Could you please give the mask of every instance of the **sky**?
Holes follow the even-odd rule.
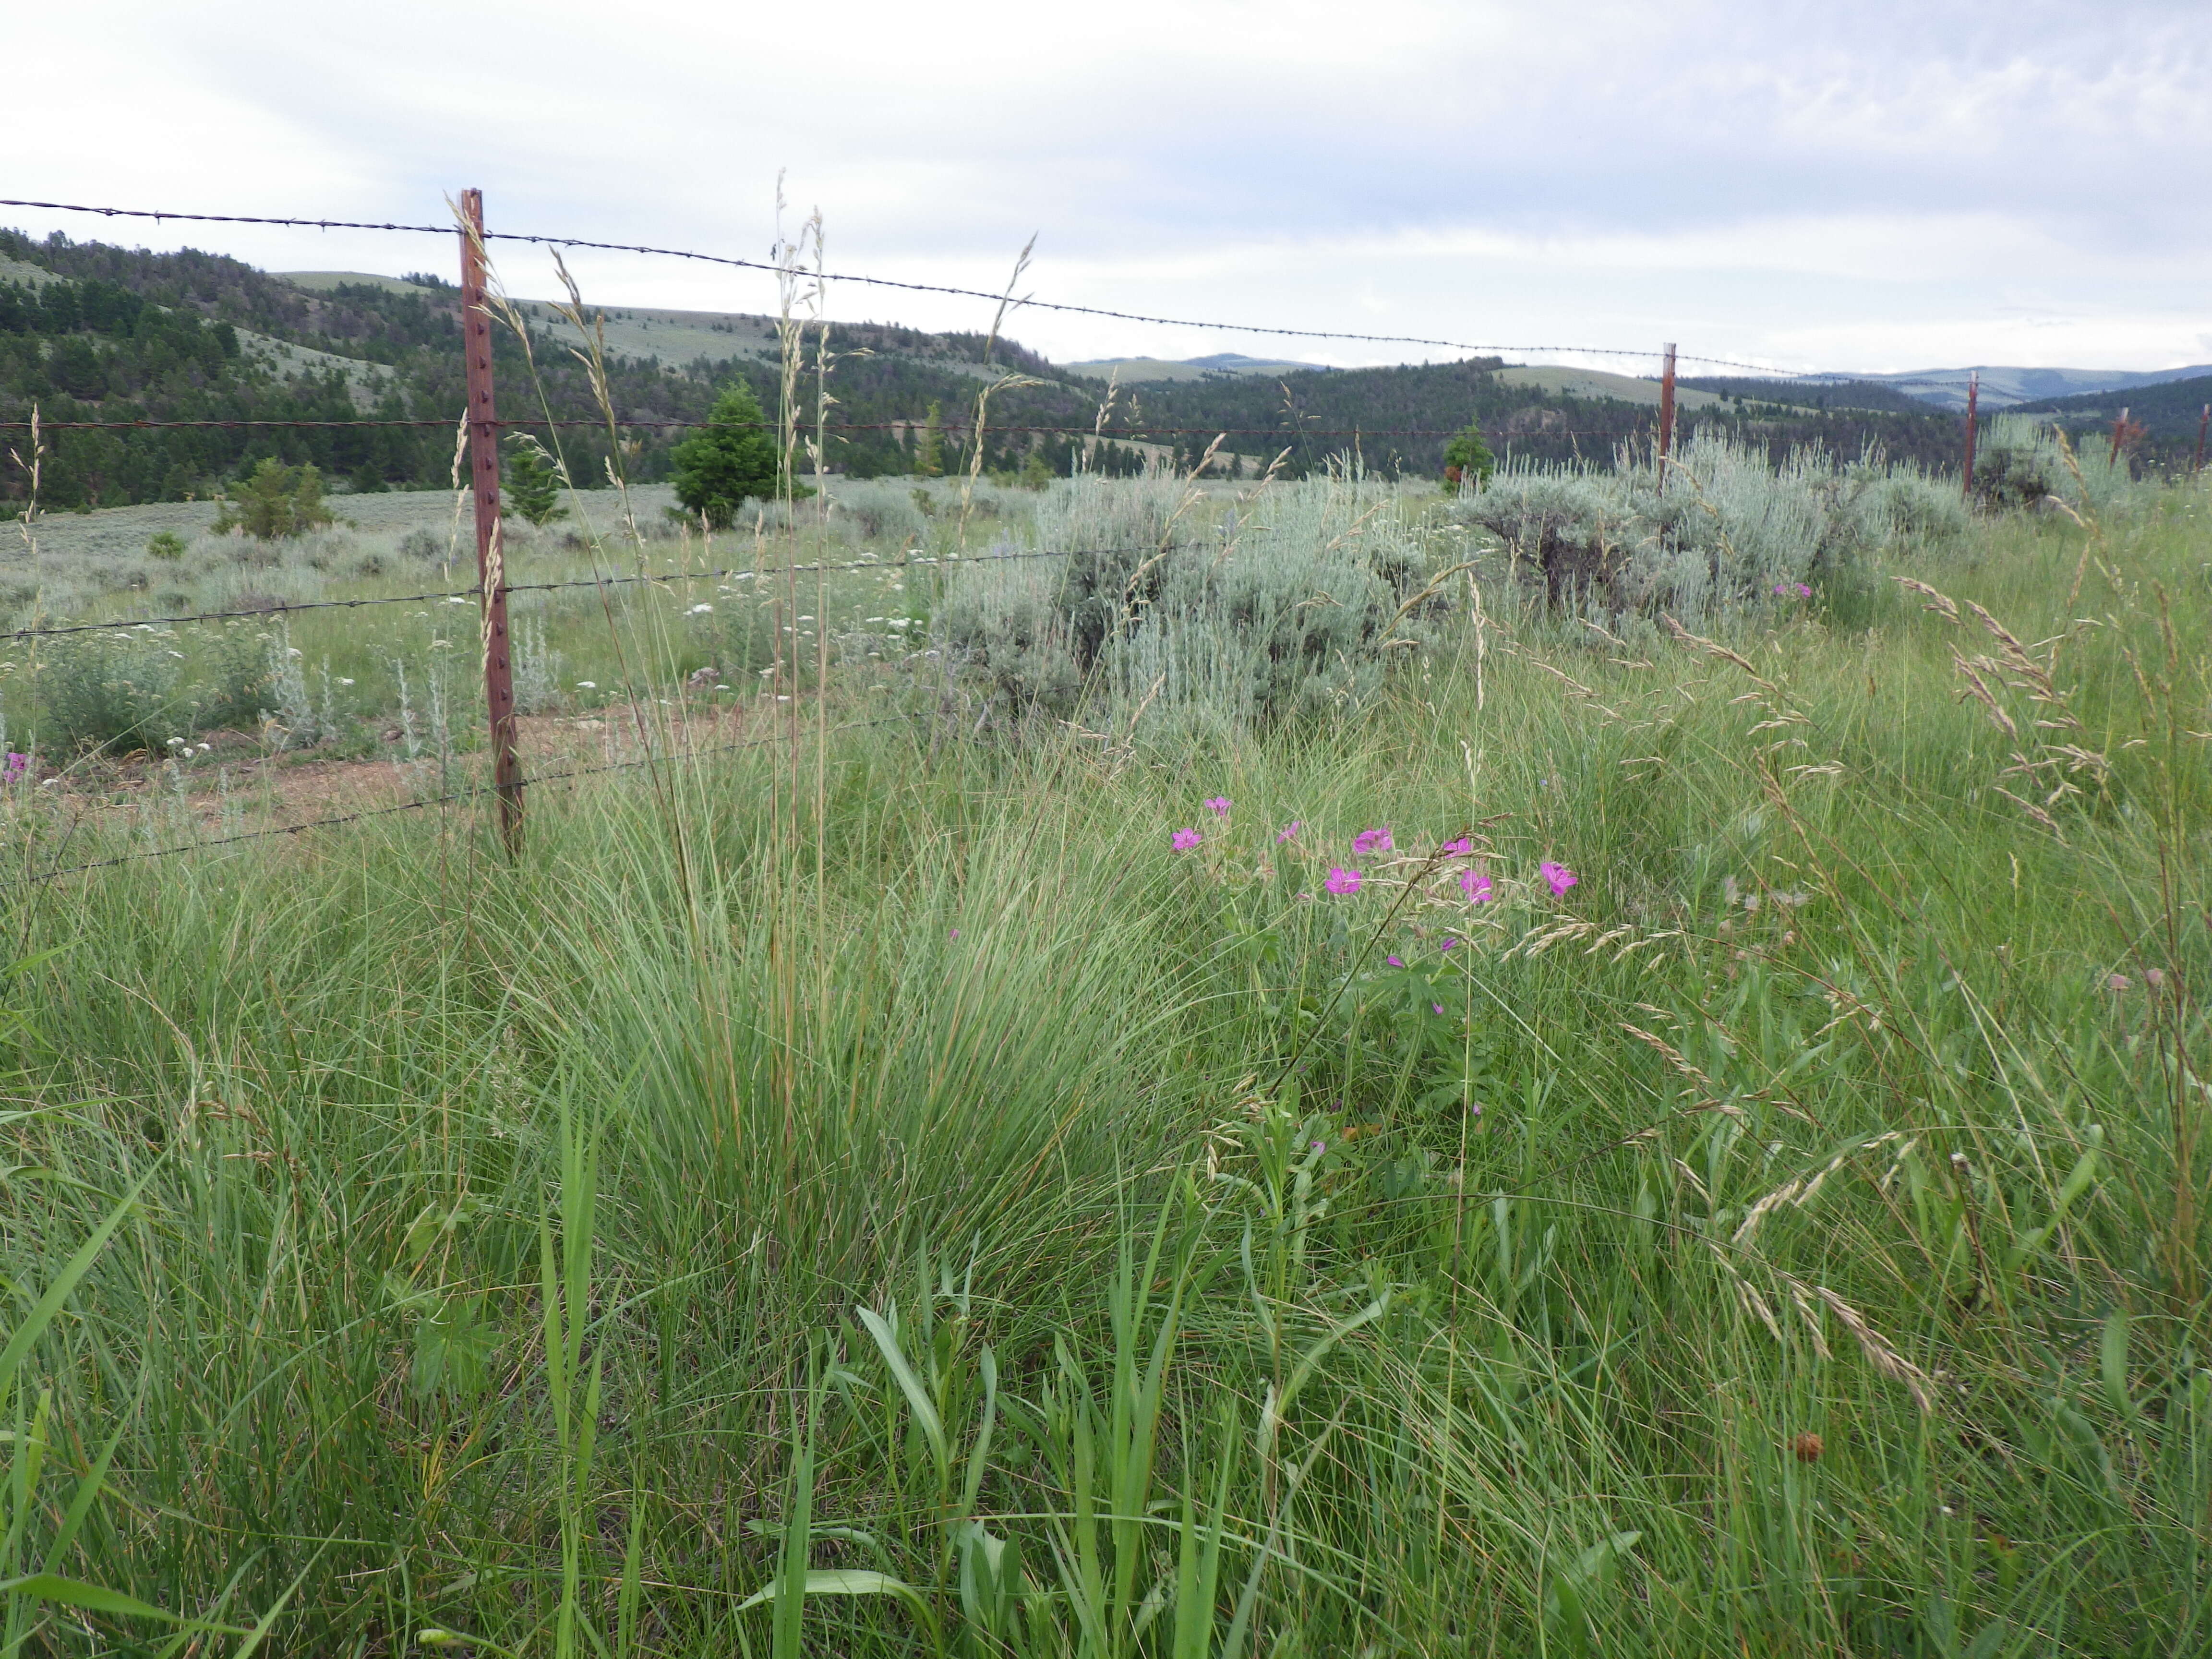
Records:
[[[1000,291],[1034,236],[1020,292],[1039,300],[1273,328],[1416,335],[1647,373],[1650,362],[1558,348],[1681,352],[1790,368],[1875,371],[1978,363],[2158,369],[2212,360],[2212,38],[2203,1],[1681,0],[1334,3],[1128,0],[1109,5],[852,0],[800,8],[684,3],[353,3],[86,0],[19,9],[10,23],[12,133],[0,197],[183,211],[448,223],[447,195],[481,186],[490,228],[763,258],[787,234],[819,210],[828,269]],[[137,222],[0,207],[0,225],[153,246],[200,246],[274,270],[442,270],[457,258],[446,237]],[[1135,323],[1026,310],[1006,331],[1057,360],[1234,351],[1337,364],[1445,358],[1451,350]],[[589,301],[715,310],[772,310],[772,277],[672,259],[579,252],[569,262]],[[832,283],[829,314],[941,329],[988,326],[987,302]],[[496,252],[510,293],[554,292],[550,258],[509,244]]]

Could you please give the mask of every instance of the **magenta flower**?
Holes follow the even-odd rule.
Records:
[[[1492,881],[1488,874],[1471,868],[1462,872],[1458,882],[1469,902],[1478,903],[1491,901],[1494,892]],[[1455,941],[1448,941],[1444,948],[1449,950]]]
[[[1578,878],[1571,870],[1563,865],[1548,860],[1540,863],[1540,873],[1550,886],[1554,896],[1563,896],[1567,890],[1577,884]]]
[[[1462,836],[1455,841],[1446,843],[1440,848],[1440,854],[1468,855],[1472,851],[1471,837]]]
[[[1203,839],[1200,832],[1193,827],[1176,830],[1171,837],[1172,848],[1177,851],[1187,851],[1197,848]]]
[[[950,933],[950,939],[956,941],[960,936],[960,930],[957,928],[952,928]]]
[[[1324,882],[1325,889],[1330,893],[1341,896],[1357,893],[1360,889],[1362,879],[1361,872],[1355,869],[1333,866]]]
[[[11,780],[23,775],[27,770],[29,763],[29,757],[27,754],[11,751],[6,754],[3,773],[0,773],[0,776]]]
[[[1206,800],[1204,805],[1218,816],[1226,817],[1231,811],[1231,802],[1227,797],[1218,796]]]
[[[1302,826],[1302,821],[1292,821],[1279,832],[1277,838],[1279,843],[1290,842],[1297,835]]]
[[[1443,1004],[1439,1003],[1432,1003],[1432,1009],[1435,1015],[1441,1017],[1444,1012]]]
[[[1447,938],[1441,945],[1440,950],[1447,952],[1456,946],[1459,941],[1452,938]]]
[[[1377,851],[1389,852],[1395,849],[1389,827],[1385,826],[1364,830],[1354,837],[1353,847],[1355,854],[1363,855]]]
[[[1809,599],[1812,595],[1813,591],[1808,585],[1802,582],[1796,585],[1796,595],[1802,599]]]
[[[1386,963],[1391,966],[1402,969],[1405,965],[1401,958],[1395,955],[1386,956]]]

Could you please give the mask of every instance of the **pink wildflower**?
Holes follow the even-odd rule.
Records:
[[[1226,817],[1231,811],[1231,802],[1227,797],[1218,796],[1208,799],[1203,804],[1218,816]]]
[[[1333,866],[1323,884],[1328,892],[1340,896],[1355,894],[1359,890],[1362,880],[1361,872],[1355,869]]]
[[[1395,955],[1386,956],[1386,962],[1389,965],[1397,968],[1403,968],[1405,964],[1401,957]]]
[[[1279,843],[1287,842],[1297,836],[1302,826],[1302,821],[1292,821],[1279,832],[1277,838]]]
[[[1488,874],[1471,868],[1462,872],[1459,882],[1468,902],[1477,903],[1487,902],[1492,898],[1494,891],[1492,881]],[[1449,949],[1455,941],[1448,941],[1444,948]]]
[[[1472,851],[1471,837],[1463,836],[1455,841],[1445,843],[1440,849],[1440,854],[1463,856],[1470,854]]]
[[[1200,832],[1195,829],[1186,828],[1174,830],[1171,839],[1172,848],[1177,851],[1187,851],[1197,848],[1203,839]]]
[[[1447,952],[1456,946],[1459,942],[1456,939],[1448,938],[1441,945],[1440,951]]]
[[[1796,586],[1796,592],[1800,599],[1809,599],[1812,595],[1813,591],[1808,584],[1801,582]]]
[[[1376,851],[1389,852],[1395,849],[1389,827],[1384,826],[1364,830],[1354,837],[1353,847],[1355,854],[1364,855]]]
[[[1443,1004],[1439,1003],[1432,1003],[1432,1009],[1435,1015],[1441,1017],[1444,1012]]]
[[[1563,865],[1549,860],[1540,863],[1540,873],[1550,886],[1554,896],[1563,896],[1567,890],[1577,884],[1578,878],[1571,870]]]
[[[950,933],[950,939],[956,941],[960,936],[960,930],[957,928],[952,928]]]

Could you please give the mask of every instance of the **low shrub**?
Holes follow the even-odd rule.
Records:
[[[37,699],[45,732],[63,749],[121,753],[158,746],[169,737],[228,726],[250,728],[257,722],[266,676],[260,641],[253,633],[233,627],[192,642],[181,640],[176,631],[133,629],[64,636],[48,643],[38,668]],[[197,646],[191,657],[179,647],[187,642]]]
[[[1500,538],[1513,577],[1560,608],[1700,617],[1762,603],[1778,588],[1795,589],[1902,539],[1941,543],[1963,532],[1967,520],[1957,489],[1911,467],[1889,466],[1875,453],[1846,465],[1817,447],[1796,452],[1778,467],[1760,451],[1723,434],[1695,434],[1664,474],[1622,455],[1613,469],[1522,463],[1503,468],[1481,489],[1463,494],[1452,507],[1455,516]]]

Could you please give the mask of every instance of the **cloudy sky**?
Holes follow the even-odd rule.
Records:
[[[1190,0],[1061,6],[979,0],[846,0],[787,9],[674,3],[270,3],[90,0],[21,9],[10,21],[10,149],[0,196],[187,210],[440,222],[447,191],[482,185],[492,227],[764,257],[774,239],[779,172],[797,220],[819,207],[832,269],[996,289],[1032,233],[1035,297],[1170,315],[1517,346],[1656,347],[1798,368],[1897,369],[1972,362],[2156,368],[2212,360],[2212,37],[2203,0],[1553,0],[1553,3]],[[272,269],[443,270],[454,258],[443,239],[217,227],[155,227],[0,207],[0,225],[228,252]],[[1349,363],[1449,354],[1025,313],[1010,331],[1059,359],[1233,350]],[[631,256],[579,254],[573,266],[597,301],[758,311],[774,304],[769,277]],[[832,315],[976,328],[988,306],[847,286],[831,290]],[[545,257],[507,249],[503,274],[518,295],[550,290]]]

